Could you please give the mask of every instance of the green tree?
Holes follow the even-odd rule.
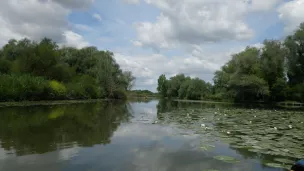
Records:
[[[186,79],[181,85],[178,91],[178,97],[179,99],[183,99],[187,98],[187,92],[190,85],[192,81],[190,77],[187,77]]]
[[[303,83],[304,79],[304,23],[302,23],[298,29],[294,34],[289,36],[285,39],[285,43],[284,43],[287,49],[287,72],[289,83],[292,86]]]
[[[126,98],[125,92],[131,89],[135,82],[135,78],[130,71],[122,71],[114,59],[114,53],[107,51],[100,51],[95,47],[87,47],[79,49],[68,47],[60,48],[55,42],[48,38],[44,38],[38,43],[27,39],[23,39],[18,41],[14,40],[10,40],[0,51],[0,73],[1,79],[0,96],[2,101],[13,100],[31,100],[76,99],[81,99],[102,98],[106,97],[115,98]]]
[[[179,74],[175,76],[170,78],[170,79],[167,84],[167,95],[168,97],[177,98],[178,96],[178,92],[182,83],[184,82],[186,78],[184,74]]]
[[[262,100],[269,95],[269,89],[267,84],[265,80],[254,75],[245,75],[241,76],[234,76],[229,82],[229,89],[230,93],[231,93],[236,101],[251,101]]]
[[[134,81],[134,78],[129,75],[130,77],[128,81],[126,78],[126,74],[125,76],[113,57],[114,53],[107,51],[102,51],[98,53],[100,55],[98,59],[97,65],[95,68],[96,73],[96,77],[101,89],[104,89],[105,94],[106,92],[106,97],[113,98],[126,98],[126,91],[129,86],[130,88],[129,84]]]
[[[275,101],[277,100],[281,100],[283,95],[281,91],[283,91],[285,88],[280,85],[286,85],[285,82],[285,70],[284,66],[285,62],[285,57],[286,53],[285,49],[280,41],[272,40],[265,40],[264,43],[264,47],[262,48],[262,52],[260,60],[261,64],[261,69],[263,77],[263,79],[267,82],[269,87],[271,100]]]
[[[187,99],[192,100],[201,100],[202,98],[203,93],[207,90],[206,83],[202,80],[198,79],[200,78],[196,78],[192,80],[191,80],[190,84],[187,90]]]
[[[252,101],[264,99],[268,96],[269,90],[267,82],[262,78],[262,74],[260,58],[260,50],[256,48],[252,47],[247,47],[245,50],[239,53],[232,55],[232,59],[225,65],[221,69],[223,70],[215,72],[214,82],[215,92],[221,94],[220,96],[233,99],[237,101],[248,101],[246,100]]]
[[[167,90],[168,88],[166,76],[163,74],[160,76],[159,75],[158,81],[158,85],[157,90],[160,94],[162,97],[167,97]]]

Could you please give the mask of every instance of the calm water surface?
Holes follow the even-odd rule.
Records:
[[[115,103],[106,102],[87,104],[81,104],[50,106],[22,107],[0,108],[0,171],[201,171],[205,170],[240,171],[279,171],[289,167],[294,160],[304,157],[304,136],[303,111],[288,111],[269,108],[265,109],[251,107],[247,108],[231,106],[220,104],[196,104],[159,101]],[[228,161],[224,156],[229,156]]]

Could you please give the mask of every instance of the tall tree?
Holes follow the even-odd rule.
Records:
[[[159,76],[158,81],[158,85],[157,89],[158,91],[161,95],[161,96],[165,97],[167,96],[166,92],[167,94],[167,88],[168,88],[166,76],[163,74]]]
[[[289,84],[293,86],[294,85],[299,84],[304,82],[304,23],[301,23],[300,26],[293,35],[288,36],[285,40],[285,45],[287,49],[287,66],[288,70],[287,72],[289,83]]]
[[[280,41],[272,40],[265,40],[264,43],[264,47],[262,48],[261,59],[260,58],[261,65],[261,69],[263,77],[263,79],[267,82],[269,87],[271,100],[277,100],[282,99],[283,92],[285,88],[285,87],[278,85],[285,82],[285,67],[284,69],[286,51],[281,42]]]

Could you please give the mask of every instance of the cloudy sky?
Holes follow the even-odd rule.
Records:
[[[37,40],[43,37],[49,37],[61,44],[77,47],[92,46],[113,51],[116,59],[123,69],[131,70],[137,78],[135,88],[155,90],[158,76],[163,73],[169,76],[180,73],[184,73],[189,76],[198,77],[211,82],[214,71],[230,59],[230,54],[240,51],[248,45],[260,47],[264,39],[282,39],[304,21],[304,0],[0,0],[0,47],[11,38],[20,39],[26,37]]]

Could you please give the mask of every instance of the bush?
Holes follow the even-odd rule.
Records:
[[[288,96],[288,98],[287,99],[300,102],[303,102],[304,96],[304,83],[302,84],[298,84],[288,88],[287,92]]]
[[[67,90],[65,86],[66,85],[64,85],[61,83],[55,80],[53,80],[49,82],[50,91],[51,95],[51,98],[56,99],[64,99],[66,98]]]
[[[10,73],[11,63],[10,61],[2,59],[0,59],[0,73],[6,74]]]
[[[48,81],[41,77],[35,77],[28,75],[9,75],[3,74],[1,75],[0,76],[0,101],[13,101],[34,100],[45,100],[47,97],[48,85]]]
[[[72,83],[67,84],[68,92],[68,98],[71,99],[94,99],[101,98],[102,96],[101,90],[98,89],[98,87],[94,78],[88,75],[84,75],[74,79]]]
[[[125,91],[123,90],[115,90],[113,93],[113,97],[112,98],[116,99],[120,99],[124,100],[127,99],[127,96]]]
[[[75,71],[66,64],[58,64],[50,68],[49,69],[48,74],[48,78],[51,79],[52,79],[65,82],[70,81],[73,76],[75,75]]]

